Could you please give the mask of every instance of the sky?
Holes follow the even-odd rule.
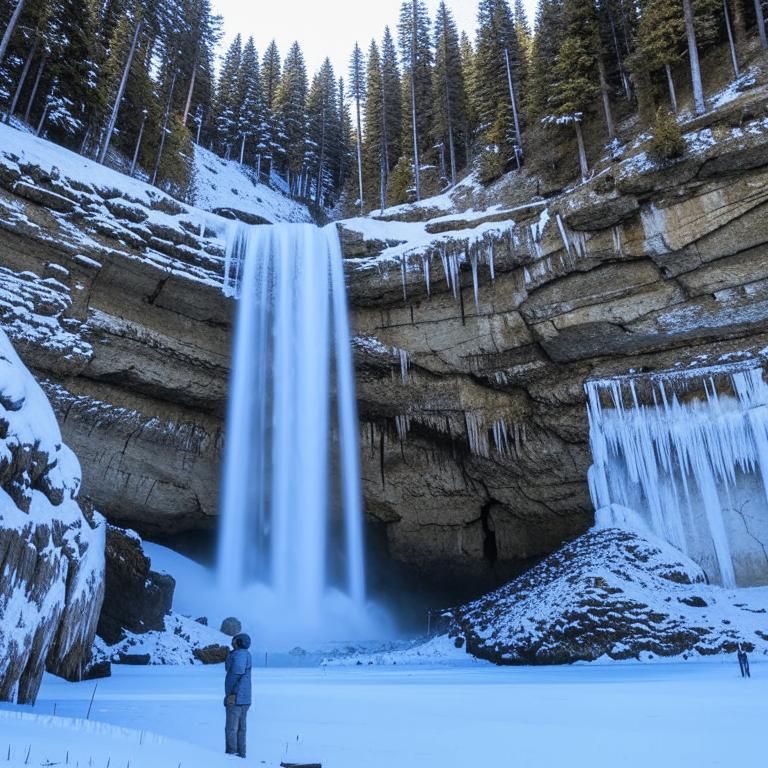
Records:
[[[224,50],[238,32],[245,38],[253,36],[260,58],[271,39],[275,38],[283,58],[294,40],[298,40],[303,49],[310,78],[319,67],[326,56],[330,57],[337,75],[347,75],[349,57],[356,40],[366,52],[372,37],[380,40],[384,27],[388,24],[395,35],[401,0],[271,0],[265,3],[248,0],[212,0],[213,10],[224,17]],[[475,35],[477,0],[446,0],[460,29]],[[537,0],[525,0],[531,23],[534,17]],[[433,18],[440,0],[426,0]]]

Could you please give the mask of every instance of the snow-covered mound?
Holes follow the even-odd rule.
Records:
[[[4,564],[0,576],[0,700],[16,699],[21,703],[35,700],[45,667],[70,679],[77,679],[88,661],[103,597],[104,547],[104,524],[99,514],[80,507],[77,500],[81,479],[79,461],[63,443],[58,425],[45,395],[17,355],[4,332],[0,330],[0,563]]]
[[[768,628],[766,624],[768,588],[726,590],[706,584],[703,571],[684,555],[663,542],[646,540],[619,528],[588,532],[499,590],[453,611],[453,636],[465,637],[468,653],[502,664],[552,664],[594,660],[606,656],[614,659],[708,655],[735,651],[741,641],[747,650],[768,652]]]
[[[250,169],[234,161],[224,160],[212,152],[196,145],[194,153],[194,164],[192,202],[198,208],[244,219],[251,223],[312,222],[312,217],[306,206],[261,183],[256,183],[252,177]]]

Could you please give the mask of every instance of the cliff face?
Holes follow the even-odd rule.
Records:
[[[56,411],[66,439],[83,463],[84,492],[115,522],[123,522],[150,531],[174,531],[210,525],[215,512],[228,368],[231,306],[221,293],[222,245],[207,228],[206,214],[183,206],[159,192],[100,167],[66,151],[28,137],[14,143],[15,131],[5,129],[10,147],[0,159],[0,321],[41,381]]]
[[[368,517],[379,526],[391,557],[444,585],[497,583],[586,529],[593,521],[585,477],[590,463],[584,380],[643,369],[657,370],[761,353],[768,345],[768,119],[764,96],[759,93],[687,126],[689,150],[683,161],[654,167],[637,148],[625,147],[623,159],[607,159],[591,182],[544,201],[531,198],[532,182],[511,178],[487,191],[465,182],[451,197],[341,225],[355,329],[365,495]],[[221,292],[221,222],[113,174],[57,149],[54,155],[30,139],[24,152],[8,148],[0,154],[0,323],[44,384],[68,442],[82,460],[84,491],[110,519],[151,534],[211,527],[216,512],[232,308]]]
[[[360,413],[369,435],[363,458],[368,513],[385,525],[391,552],[438,580],[475,576],[479,582],[499,580],[588,528],[593,518],[586,480],[590,460],[584,381],[637,371],[656,371],[764,356],[768,335],[768,120],[763,97],[722,111],[688,125],[686,158],[661,168],[627,147],[624,158],[606,162],[590,182],[547,201],[474,213],[484,192],[465,185],[443,212],[412,206],[385,213],[381,220],[345,221],[343,238],[353,273],[350,282],[358,344]]]

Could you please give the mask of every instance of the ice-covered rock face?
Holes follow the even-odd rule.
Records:
[[[103,597],[104,527],[100,514],[82,507],[77,500],[81,482],[79,461],[63,442],[53,411],[39,386],[19,359],[4,332],[0,331],[0,564],[0,700],[17,700],[21,703],[34,701],[45,668],[70,679],[78,679],[88,661]]]

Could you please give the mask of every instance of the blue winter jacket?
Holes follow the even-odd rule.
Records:
[[[235,695],[236,706],[251,705],[251,677],[252,661],[250,652],[246,649],[250,647],[251,642],[248,635],[240,634],[233,639],[237,641],[238,648],[229,652],[225,662],[226,675],[225,682],[225,696]]]

